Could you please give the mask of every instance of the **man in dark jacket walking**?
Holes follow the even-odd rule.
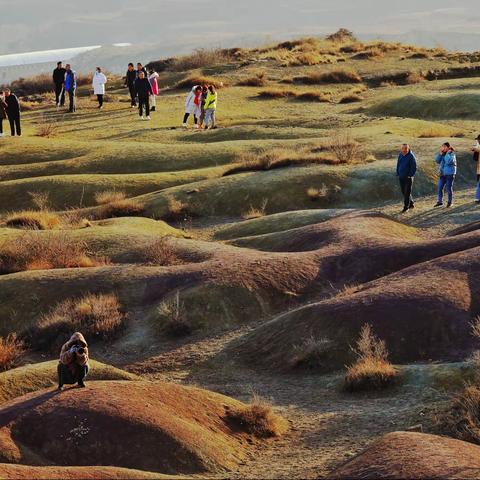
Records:
[[[398,159],[396,172],[399,179],[401,190],[404,197],[404,206],[402,214],[415,207],[412,196],[413,182],[417,167],[417,163],[415,155],[411,150],[409,144],[403,144]]]
[[[9,89],[5,89],[4,93],[6,108],[6,112],[9,120],[11,132],[11,136],[21,136],[20,106],[19,101],[15,94],[13,94]]]
[[[66,69],[63,67],[62,62],[58,62],[57,67],[53,70],[53,74],[52,76],[55,87],[56,103],[57,107],[64,106],[65,100],[65,91],[64,86]]]
[[[125,86],[128,87],[131,99],[131,108],[135,108],[137,104],[136,101],[135,82],[137,78],[137,72],[134,67],[133,63],[129,63],[128,65],[128,69],[126,73],[125,82]]]
[[[150,120],[150,113],[149,96],[154,94],[150,83],[148,79],[145,75],[143,71],[140,71],[137,79],[135,82],[135,91],[138,97],[139,105],[139,111],[140,119]],[[142,116],[143,114],[143,109],[145,109],[146,118]]]

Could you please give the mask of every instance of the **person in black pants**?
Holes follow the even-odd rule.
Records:
[[[414,177],[417,169],[417,163],[415,155],[411,150],[408,144],[403,144],[398,158],[396,171],[399,178],[400,187],[404,198],[404,206],[402,214],[415,207],[412,195]]]
[[[128,87],[130,95],[131,101],[131,108],[135,108],[137,104],[136,101],[135,82],[137,78],[137,72],[134,67],[133,63],[129,63],[128,65],[128,69],[126,73],[125,82],[125,86]]]
[[[15,94],[10,91],[10,89],[6,89],[4,92],[5,101],[6,105],[6,112],[9,120],[11,132],[11,136],[21,136],[21,128],[20,109],[20,105],[18,99]]]
[[[62,62],[58,62],[56,67],[53,71],[53,80],[55,87],[56,105],[57,107],[64,106],[65,102],[65,91],[64,86],[66,69],[63,67]]]
[[[149,96],[153,94],[153,90],[149,81],[146,77],[143,71],[140,71],[137,79],[135,82],[135,91],[138,97],[139,105],[139,113],[140,119],[150,120],[150,113]],[[143,111],[145,108],[146,119],[143,115]]]
[[[5,99],[2,92],[0,95],[0,137],[3,137],[3,120],[7,119],[7,105],[5,101]]]

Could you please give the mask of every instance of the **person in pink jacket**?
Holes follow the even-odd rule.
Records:
[[[151,69],[149,71],[148,79],[152,88],[153,93],[150,97],[150,109],[152,112],[156,110],[156,96],[159,95],[159,88],[158,81],[159,75],[155,70]]]

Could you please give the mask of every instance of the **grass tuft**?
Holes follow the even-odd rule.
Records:
[[[23,354],[25,350],[25,346],[23,342],[17,338],[16,334],[13,333],[4,338],[0,337],[0,371],[5,371],[10,369],[16,366],[18,360]]]

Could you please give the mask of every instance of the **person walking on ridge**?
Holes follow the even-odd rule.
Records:
[[[77,77],[76,72],[71,69],[71,65],[67,63],[66,67],[65,80],[64,86],[65,84],[65,90],[69,96],[69,113],[74,113],[76,110],[76,104],[75,99],[77,84]]]
[[[97,67],[93,77],[92,85],[94,90],[94,95],[96,95],[99,106],[98,108],[101,109],[103,108],[104,97],[105,91],[105,85],[107,82],[107,78],[102,71],[100,67]]]
[[[59,61],[56,68],[53,70],[53,74],[52,76],[55,88],[55,100],[57,108],[65,105],[65,90],[64,86],[66,69],[63,66],[62,62]]]
[[[138,97],[139,107],[139,115],[141,120],[150,120],[150,109],[149,98],[153,93],[151,85],[148,79],[145,75],[143,71],[140,71],[137,79],[135,82],[135,92]],[[145,115],[143,115],[143,110],[145,110]]]
[[[417,170],[417,161],[415,156],[408,144],[403,144],[398,157],[396,173],[399,179],[400,186],[404,199],[404,206],[402,213],[406,213],[409,209],[413,209],[415,206],[412,195],[414,178]]]

